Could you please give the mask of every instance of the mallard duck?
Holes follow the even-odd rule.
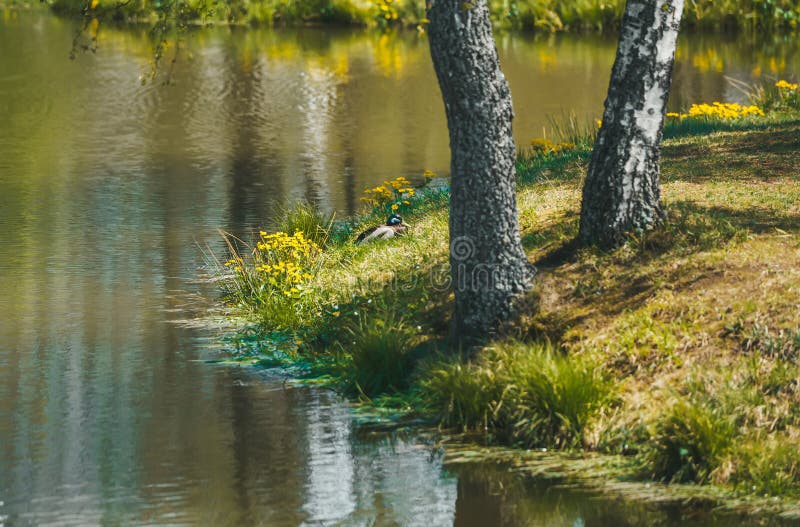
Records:
[[[401,216],[393,213],[388,218],[386,224],[382,225],[374,226],[366,230],[359,234],[356,240],[356,244],[360,244],[380,239],[387,239],[395,236],[404,234],[407,230],[408,226],[404,224]]]

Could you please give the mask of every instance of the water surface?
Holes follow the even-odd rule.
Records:
[[[172,73],[172,85],[138,82],[148,69],[151,54],[145,30],[99,27],[99,49],[68,60],[74,25],[46,14],[3,12],[0,22],[0,525],[464,525],[687,525],[684,511],[632,506],[519,480],[491,467],[467,469],[443,466],[441,452],[416,436],[364,433],[342,401],[329,392],[287,386],[277,373],[209,365],[221,347],[218,330],[182,323],[215,303],[216,291],[202,281],[202,249],[222,250],[217,229],[241,232],[269,226],[277,206],[306,199],[345,215],[357,209],[362,189],[394,176],[418,177],[424,169],[447,172],[448,150],[444,115],[424,38],[414,33],[388,35],[364,31],[312,29],[270,31],[219,28],[197,32],[188,39]],[[549,116],[571,111],[589,120],[599,116],[614,52],[614,40],[592,36],[527,36],[502,34],[497,41],[516,107],[515,134],[520,145],[541,134]],[[798,74],[798,42],[776,37],[767,42],[692,36],[681,41],[672,102],[674,109],[698,101],[742,99],[725,80],[726,75],[748,80]],[[697,526],[713,521],[702,515]]]

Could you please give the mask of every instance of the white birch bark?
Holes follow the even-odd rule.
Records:
[[[648,229],[665,217],[660,201],[659,173],[661,136],[671,81],[679,26],[684,4],[684,0],[628,0],[623,19],[618,49],[613,69],[601,127],[594,148],[583,192],[579,239],[584,243],[613,247],[622,243],[627,233]]]

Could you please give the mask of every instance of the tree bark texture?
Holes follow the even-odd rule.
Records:
[[[679,26],[684,4],[684,0],[628,0],[623,18],[619,43],[613,68],[601,126],[594,148],[583,191],[579,238],[582,243],[610,248],[624,243],[626,233],[645,230],[663,220],[664,214],[660,201],[659,177],[661,136],[671,81]]]
[[[453,332],[456,342],[467,342],[489,336],[500,323],[512,315],[514,298],[530,287],[535,271],[528,261],[521,245],[515,193],[515,146],[512,134],[513,111],[509,87],[501,71],[486,1],[432,0],[428,7],[430,50],[446,110],[451,150],[450,253],[451,278],[455,297]]]

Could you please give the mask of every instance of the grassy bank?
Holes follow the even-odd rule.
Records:
[[[170,12],[179,18],[200,21],[214,21],[241,24],[287,24],[292,25],[313,23],[366,25],[385,28],[391,26],[423,27],[426,23],[424,3],[410,0],[237,0],[226,2],[211,2],[191,0],[182,3],[141,0],[122,2],[115,0],[48,0],[48,4],[55,12],[77,14],[85,11],[91,16],[131,21],[153,21],[161,13]],[[624,8],[624,0],[490,0],[493,21],[500,27],[551,32],[556,31],[594,31],[613,30],[617,28]],[[684,16],[684,26],[693,28],[782,30],[796,29],[800,14],[800,8],[794,0],[746,1],[723,0],[712,2],[688,2]]]
[[[518,200],[524,248],[540,272],[535,289],[524,301],[520,315],[470,360],[445,351],[452,295],[448,290],[447,187],[394,180],[365,193],[366,213],[340,222],[302,206],[287,212],[281,229],[294,235],[261,234],[251,247],[230,238],[232,255],[222,282],[232,308],[256,321],[255,329],[237,336],[234,353],[242,360],[295,367],[298,374],[335,387],[377,408],[420,416],[449,429],[474,433],[484,442],[525,448],[596,452],[626,457],[626,477],[672,482],[710,483],[746,494],[800,496],[800,455],[795,448],[800,430],[800,117],[796,110],[796,88],[772,88],[761,97],[761,107],[782,110],[764,115],[711,106],[668,118],[663,155],[663,199],[670,218],[664,226],[632,237],[621,249],[611,252],[575,247],[582,181],[590,152],[591,137],[574,125],[560,129],[564,143],[535,142],[518,158]],[[362,227],[382,220],[395,208],[414,226],[409,236],[361,246],[351,242]]]

